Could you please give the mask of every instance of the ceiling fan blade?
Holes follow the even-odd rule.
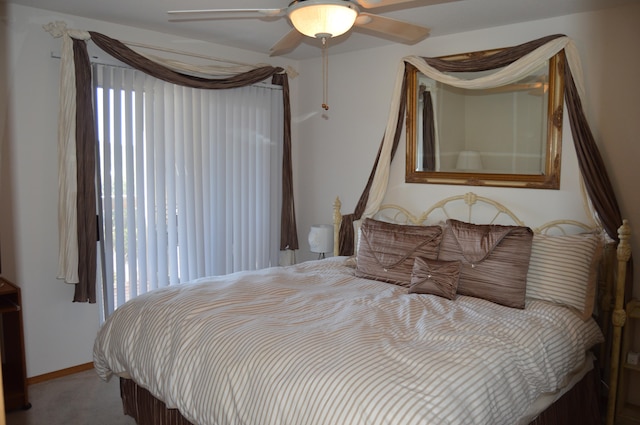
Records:
[[[361,12],[355,22],[355,27],[376,33],[380,35],[388,36],[394,39],[407,44],[412,44],[424,39],[430,32],[429,28],[421,26],[404,21],[378,15]]]
[[[270,56],[277,56],[285,53],[293,49],[299,45],[304,37],[304,35],[294,29],[291,30],[270,48]]]
[[[176,10],[168,11],[167,14],[177,15],[200,14],[222,14],[226,13],[243,14],[245,13],[250,14],[262,15],[266,17],[284,16],[287,8],[279,9],[259,9],[216,9],[182,10]]]
[[[356,3],[366,9],[388,6],[405,3],[410,3],[416,0],[356,0]]]

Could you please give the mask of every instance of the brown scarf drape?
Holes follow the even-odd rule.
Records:
[[[283,159],[282,190],[281,223],[281,227],[280,250],[296,250],[299,248],[296,227],[295,208],[293,194],[292,157],[291,156],[291,114],[288,79],[286,74],[275,74],[272,78],[272,83],[283,87],[284,109],[284,136]]]
[[[95,167],[97,143],[92,100],[91,67],[85,41],[73,39],[77,99],[76,126],[76,143],[78,170],[78,240],[79,254],[78,269],[80,282],[76,286],[73,302],[96,302],[95,277],[96,273],[97,237],[96,208],[96,180]],[[135,52],[121,42],[99,33],[90,32],[91,38],[97,46],[115,58],[151,76],[174,84],[201,89],[227,89],[241,87],[257,83],[273,76],[274,83],[283,86],[284,120],[283,171],[283,194],[280,249],[298,249],[298,243],[293,194],[291,155],[291,118],[288,79],[282,68],[266,66],[226,78],[210,79],[180,73],[158,64]]]
[[[97,253],[96,244],[97,236],[95,174],[95,160],[97,141],[95,135],[95,126],[92,102],[91,65],[85,42],[73,39],[73,44],[76,81],[76,149],[77,175],[77,208],[78,252],[79,256],[78,267],[78,273],[79,283],[75,285],[73,302],[96,302],[96,289],[95,280],[97,264]]]
[[[433,119],[429,119],[429,117],[433,117],[434,112],[433,108],[432,97],[430,91],[426,90],[422,93],[423,104],[422,131],[423,148],[422,163],[423,169],[429,171],[436,171],[435,154],[435,124]]]
[[[622,224],[622,215],[603,160],[587,121],[582,105],[571,71],[568,64],[565,68],[565,96],[571,129],[580,170],[584,180],[586,190],[606,233],[614,240],[619,241],[617,230]],[[625,302],[629,301],[632,294],[633,280],[633,258],[631,257],[627,263],[626,278]]]

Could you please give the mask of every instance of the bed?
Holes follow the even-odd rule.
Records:
[[[102,325],[94,345],[94,366],[101,379],[120,378],[124,412],[141,424],[439,424],[497,424],[602,423],[602,381],[614,374],[609,357],[617,335],[611,329],[611,306],[623,295],[625,262],[629,259],[628,224],[621,228],[620,248],[605,240],[597,225],[559,219],[530,228],[504,205],[469,192],[440,201],[418,216],[398,206],[382,206],[376,215],[358,223],[358,253],[352,257],[337,256],[290,266],[202,279],[145,293],[121,307]],[[335,210],[335,228],[340,226],[339,202]]]

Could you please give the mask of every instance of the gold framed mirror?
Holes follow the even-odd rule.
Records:
[[[565,58],[563,52],[559,52],[538,69],[519,81],[491,89],[460,89],[428,78],[411,65],[406,63],[407,93],[406,148],[406,168],[405,181],[409,183],[425,183],[555,189],[560,188],[560,171]],[[489,50],[439,58],[453,61],[492,55],[504,49]],[[485,74],[468,72],[466,76],[455,73],[462,78],[474,78]]]

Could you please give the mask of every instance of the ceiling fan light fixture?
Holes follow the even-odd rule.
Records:
[[[352,28],[358,15],[359,11],[353,3],[343,0],[307,0],[305,1],[295,1],[290,5],[288,16],[292,24],[300,33],[313,38],[329,38],[338,36],[344,34]]]

